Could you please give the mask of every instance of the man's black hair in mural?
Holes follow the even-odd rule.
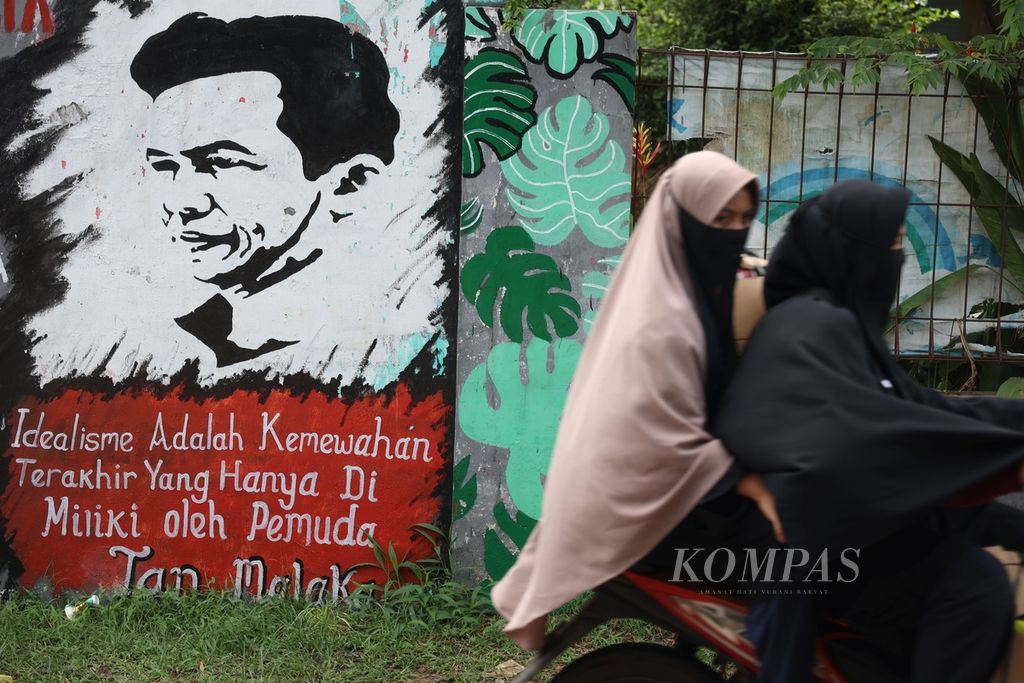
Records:
[[[196,79],[244,71],[263,71],[276,76],[281,83],[280,97],[284,106],[277,127],[295,144],[302,156],[306,178],[314,180],[336,165],[360,153],[372,154],[387,164],[394,159],[393,141],[399,129],[399,113],[388,97],[389,68],[379,48],[366,37],[351,31],[337,20],[308,16],[250,17],[228,22],[195,12],[178,19],[165,30],[147,39],[129,68],[136,83],[155,100],[164,91]]]
[[[343,241],[344,232],[332,228],[351,214],[349,197],[395,158],[394,140],[399,130],[399,113],[388,97],[390,70],[379,48],[366,37],[351,31],[337,20],[307,16],[251,17],[228,22],[193,12],[146,40],[129,67],[133,80],[157,103],[151,115],[194,122],[191,126],[152,127],[144,155],[155,176],[171,182],[157,193],[163,203],[154,207],[170,241],[184,247],[195,279],[220,291],[174,319],[179,326],[213,351],[220,366],[246,361],[300,342],[284,319],[273,336],[235,341],[235,315],[244,299],[278,286],[320,260],[320,283],[329,271],[325,251]],[[232,104],[215,81],[217,97],[204,79],[219,77],[219,82],[269,74],[251,81],[252,90]],[[285,205],[268,200],[275,194]]]

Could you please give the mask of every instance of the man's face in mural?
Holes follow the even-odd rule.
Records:
[[[399,116],[388,95],[389,69],[378,46],[333,20],[306,16],[252,17],[227,22],[198,13],[182,17],[144,43],[131,65],[132,78],[153,100],[144,150],[154,220],[162,224],[162,244],[187,261],[192,277],[211,286],[206,302],[183,301],[173,320],[215,353],[219,367],[247,360],[303,341],[285,315],[268,318],[239,332],[235,314],[244,308],[251,322],[253,308],[295,300],[296,288],[319,286],[344,269],[345,232],[339,223],[353,214],[352,194],[393,160]],[[248,296],[284,289],[288,291],[245,303]],[[305,271],[308,278],[299,282],[293,277]]]
[[[314,247],[304,246],[301,234],[318,215],[320,182],[304,178],[301,155],[293,142],[276,127],[283,105],[277,95],[282,85],[275,76],[262,72],[242,72],[194,80],[163,92],[154,103],[156,117],[145,156],[159,190],[154,194],[161,203],[157,208],[172,250],[186,257],[197,280],[212,281],[235,271],[234,282],[221,284],[251,288],[245,277],[258,277],[266,273],[244,271],[246,263],[256,254],[291,246],[287,254],[300,262],[315,260]],[[183,106],[200,113],[187,117],[199,125],[181,126]],[[268,264],[270,269],[283,264]]]

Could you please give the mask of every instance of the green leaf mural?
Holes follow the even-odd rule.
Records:
[[[465,456],[453,467],[454,499],[453,521],[459,519],[469,512],[475,504],[477,495],[477,474],[467,479],[470,463],[470,456]]]
[[[634,114],[636,83],[636,65],[634,61],[624,56],[616,54],[605,54],[598,59],[599,63],[603,64],[606,68],[599,69],[593,74],[592,79],[607,82],[620,95],[630,114]]]
[[[610,125],[606,115],[593,112],[590,102],[582,96],[569,96],[542,113],[540,123],[526,134],[519,154],[501,162],[502,171],[510,187],[505,192],[522,225],[540,245],[554,245],[565,239],[577,226],[592,243],[600,247],[613,248],[623,246],[628,236],[630,212],[630,160],[616,141],[609,139]]]
[[[599,302],[607,293],[611,278],[611,274],[597,271],[592,271],[583,275],[581,288],[584,299],[590,305],[584,316],[584,333],[589,334],[595,321]],[[598,263],[609,266],[613,271],[619,264],[622,257],[610,257],[612,258],[601,259]]]
[[[464,107],[462,164],[463,176],[470,177],[478,175],[484,168],[482,145],[490,147],[500,161],[511,157],[520,147],[524,133],[536,123],[535,105],[538,93],[530,84],[526,68],[520,59],[511,52],[495,48],[485,48],[466,63],[464,74]]]
[[[583,63],[592,62],[602,53],[605,40],[612,38],[621,30],[630,31],[633,25],[633,19],[630,15],[605,11],[575,11],[532,9],[524,12],[520,23],[514,32],[513,39],[532,62],[544,64],[549,76],[564,79],[571,77]]]
[[[460,234],[465,235],[471,234],[479,228],[481,224],[483,215],[483,210],[479,199],[475,197],[461,204],[460,224]]]
[[[516,560],[516,554],[509,550],[494,529],[489,529],[485,532],[484,545],[484,558],[485,568],[490,578],[496,581],[501,579],[508,571]],[[508,537],[519,551],[524,547],[529,536],[536,524],[536,520],[519,511],[514,519],[500,500],[493,509],[498,528]]]
[[[502,327],[512,342],[521,343],[524,338],[523,317],[525,312],[527,324],[534,335],[546,341],[552,341],[551,326],[558,337],[571,336],[577,332],[581,313],[580,303],[571,295],[571,282],[560,270],[557,263],[549,256],[534,252],[535,244],[526,231],[517,225],[495,228],[488,236],[484,252],[475,255],[465,264],[460,278],[463,293],[476,308],[483,323],[493,328],[495,307],[502,293],[499,318]]]
[[[535,519],[539,518],[543,491],[541,476],[546,475],[556,434],[569,385],[580,357],[582,345],[575,340],[561,339],[551,343],[533,338],[525,348],[525,381],[521,373],[520,362],[521,345],[512,343],[497,344],[491,351],[486,361],[472,370],[463,385],[458,402],[459,425],[468,437],[481,443],[508,449],[509,453],[506,469],[506,482],[509,495],[519,511]],[[488,398],[489,381],[498,399],[494,408]],[[549,353],[552,361],[549,371]]]
[[[466,9],[465,14],[465,39],[476,40],[483,42],[487,42],[495,40],[497,33],[497,26],[488,14],[487,9],[482,7],[471,7]]]

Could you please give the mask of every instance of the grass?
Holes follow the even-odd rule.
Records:
[[[382,601],[358,600],[339,606],[316,606],[281,597],[257,603],[217,592],[186,595],[104,594],[98,607],[87,608],[71,621],[63,615],[63,604],[45,602],[30,593],[16,593],[0,605],[0,674],[12,675],[17,683],[71,681],[329,681],[420,683],[502,681],[495,671],[510,658],[524,665],[530,656],[501,634],[501,622],[480,594],[450,581],[390,590]],[[625,621],[603,626],[562,657],[562,664],[591,649],[623,640],[666,641],[667,634],[645,623]],[[579,599],[564,611],[570,615],[583,604]]]

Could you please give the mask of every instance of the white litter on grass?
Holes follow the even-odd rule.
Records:
[[[69,620],[74,618],[77,614],[89,606],[98,606],[100,602],[97,595],[93,594],[83,602],[75,606],[69,605],[65,606],[64,611],[65,615]]]

